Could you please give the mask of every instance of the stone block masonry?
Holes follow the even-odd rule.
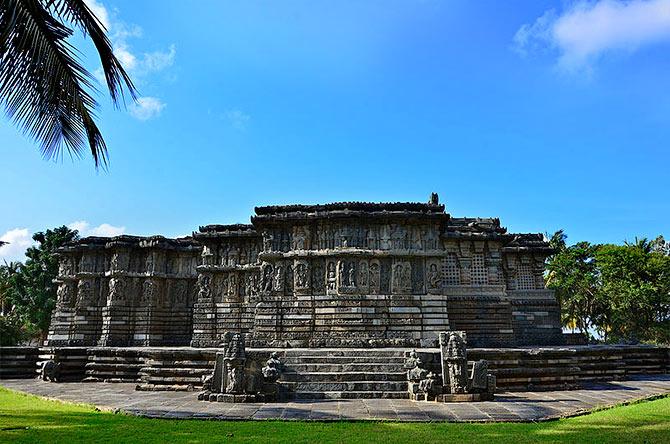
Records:
[[[46,346],[168,346],[219,347],[226,332],[245,333],[249,347],[436,347],[439,331],[464,330],[472,347],[504,347],[524,345],[552,345],[561,344],[560,311],[553,292],[544,288],[544,263],[551,250],[541,234],[509,234],[496,218],[453,218],[447,213],[434,194],[428,203],[380,203],[348,202],[319,205],[258,206],[250,224],[204,226],[187,238],[121,236],[110,238],[88,237],[61,248],[58,297]]]

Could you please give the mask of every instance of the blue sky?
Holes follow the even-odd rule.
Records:
[[[0,239],[13,242],[0,250],[0,258],[17,258],[32,232],[63,224],[75,226],[87,234],[147,234],[184,235],[207,223],[247,222],[254,205],[358,200],[373,201],[425,201],[434,190],[454,216],[496,216],[514,232],[552,232],[563,227],[572,241],[617,242],[638,237],[670,236],[670,203],[668,199],[670,108],[670,16],[670,0],[571,2],[529,0],[509,2],[502,9],[499,1],[199,1],[190,3],[167,1],[88,0],[108,27],[119,57],[125,61],[140,90],[142,101],[126,110],[115,110],[101,94],[100,124],[110,150],[110,170],[96,172],[90,159],[44,161],[35,146],[3,117],[0,121],[2,206],[0,210]],[[98,67],[89,42],[77,40],[92,72]]]

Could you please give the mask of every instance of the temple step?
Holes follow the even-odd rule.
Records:
[[[357,392],[369,391],[374,392],[399,391],[407,391],[407,381],[360,381],[338,382],[327,381],[325,382],[311,382],[281,382],[288,390],[296,393],[303,392],[332,392],[336,391]]]
[[[300,373],[291,371],[286,371],[281,374],[281,382],[341,382],[364,381],[406,381],[407,377],[405,372],[386,372],[382,373],[362,372],[304,372]]]
[[[339,357],[360,358],[370,359],[379,358],[405,358],[406,349],[376,349],[372,348],[364,349],[357,348],[343,349],[327,349],[312,348],[310,349],[286,349],[284,352],[284,358],[299,358],[326,357],[330,359]]]
[[[293,399],[336,399],[359,398],[384,398],[403,399],[408,397],[407,392],[406,371],[403,366],[405,361],[405,349],[312,349],[308,350],[286,350],[282,358],[284,367],[279,381]]]
[[[340,363],[345,364],[364,364],[392,364],[401,365],[405,362],[405,357],[369,357],[360,355],[355,357],[341,356],[332,356],[334,357],[321,356],[284,357],[283,361],[286,365],[297,364],[309,364],[313,363],[317,364],[324,363],[336,364]]]
[[[312,363],[308,364],[295,364],[285,365],[285,370],[303,373],[326,372],[331,373],[354,372],[390,372],[394,373],[403,371],[403,368],[401,364],[385,364],[379,363],[375,364],[359,363],[339,363],[335,364],[329,363]]]
[[[406,389],[402,391],[331,391],[301,392],[295,392],[294,399],[298,400],[321,399],[406,399],[410,398]]]

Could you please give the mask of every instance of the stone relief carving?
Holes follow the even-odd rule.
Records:
[[[79,271],[87,273],[95,271],[95,260],[93,256],[89,254],[83,254],[79,266]],[[112,269],[118,269],[118,265],[117,267],[112,266]]]
[[[197,279],[198,291],[198,300],[205,301],[211,299],[212,295],[211,286],[211,276],[208,274],[200,274]]]
[[[427,278],[427,287],[429,290],[436,291],[440,289],[442,285],[442,275],[438,261],[429,261],[428,265]]]
[[[239,333],[226,333],[224,336],[225,346],[225,350],[223,355],[223,359],[225,367],[225,380],[224,384],[226,393],[239,394],[243,393],[244,389],[244,365],[246,361],[246,352],[244,335]]]
[[[67,307],[71,305],[73,298],[73,291],[71,286],[68,282],[64,282],[59,285],[57,292],[57,303],[63,307]]]
[[[293,240],[292,244],[293,250],[304,250],[308,248],[307,242],[309,233],[307,227],[294,227]]]
[[[361,289],[367,289],[368,285],[369,277],[369,272],[368,261],[364,260],[359,261],[358,276],[358,287]]]
[[[143,284],[142,296],[140,301],[140,305],[144,307],[149,307],[155,305],[156,291],[156,283],[150,279],[146,279]]]
[[[59,270],[58,274],[61,276],[70,276],[74,274],[74,267],[73,258],[69,257],[61,257],[59,263]]]
[[[337,288],[337,274],[336,270],[337,266],[334,261],[329,261],[327,265],[327,276],[326,280],[327,284],[327,288],[329,292],[334,292]]]
[[[124,251],[118,251],[120,252],[115,252],[112,256],[110,263],[110,267],[113,272],[125,271],[129,269],[130,261],[130,257],[128,253]]]
[[[126,284],[124,280],[117,278],[111,278],[109,281],[109,286],[108,305],[122,305],[126,303]]]
[[[272,291],[273,283],[273,278],[274,274],[272,265],[268,264],[265,264],[262,269],[263,274],[262,281],[262,288],[264,292],[268,293]]]
[[[392,276],[392,293],[410,293],[412,289],[412,275],[411,264],[407,261],[398,261],[393,263]]]
[[[380,293],[381,273],[381,268],[380,264],[378,260],[375,259],[370,262],[369,275],[369,289],[372,294],[376,294]]]
[[[325,292],[325,284],[324,286],[325,278],[324,273],[325,273],[323,265],[321,260],[318,260],[313,263],[312,272],[312,287],[315,294],[319,294]]]
[[[284,270],[282,265],[278,264],[274,268],[273,290],[278,293],[283,293],[284,289]]]
[[[180,280],[176,282],[174,290],[174,302],[177,307],[186,307],[188,304],[188,284],[185,280]]]
[[[206,245],[204,245],[202,249],[202,254],[201,252],[202,260],[202,264],[208,266],[214,265],[215,257],[214,253],[212,251],[210,246]]]
[[[147,255],[145,263],[145,271],[148,273],[153,273],[155,270],[155,261],[154,252],[149,252]]]
[[[296,290],[304,290],[309,288],[309,275],[310,277],[309,268],[307,262],[301,261],[296,263],[295,268],[295,286]]]
[[[230,273],[228,282],[227,295],[232,298],[234,298],[238,296],[238,277],[237,273]]]
[[[442,332],[440,335],[440,343],[442,348],[446,350],[446,356],[443,358],[448,370],[448,380],[451,393],[464,393],[467,387],[467,358],[465,342],[465,333],[452,331],[448,333],[448,337],[444,338]]]
[[[282,364],[279,358],[279,354],[276,352],[272,352],[271,356],[267,361],[265,366],[262,369],[262,374],[266,382],[274,383],[278,380],[281,373]]]

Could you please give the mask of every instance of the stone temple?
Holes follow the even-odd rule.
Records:
[[[47,381],[133,382],[138,390],[199,390],[197,399],[227,402],[263,402],[292,399],[355,398],[398,398],[419,401],[459,402],[491,400],[497,391],[571,389],[584,382],[618,379],[641,374],[666,373],[670,367],[669,348],[644,346],[577,345],[576,338],[562,333],[559,306],[553,292],[544,287],[544,259],[553,252],[541,234],[511,234],[496,219],[451,217],[433,193],[428,203],[343,203],[257,207],[249,224],[202,226],[189,237],[170,239],[160,236],[85,237],[60,249],[57,299],[46,344],[42,347],[0,347],[0,378],[33,378],[37,372]]]
[[[57,301],[47,342],[49,346],[168,346],[219,347],[226,332],[244,333],[250,347],[300,348],[349,347],[436,347],[439,331],[466,331],[470,347],[502,347],[561,344],[563,338],[560,322],[560,310],[553,292],[544,287],[544,263],[551,250],[541,234],[511,234],[495,218],[451,217],[434,193],[428,203],[381,203],[347,202],[317,205],[258,206],[249,224],[203,226],[189,238],[170,239],[158,236],[86,237],[61,249]]]

